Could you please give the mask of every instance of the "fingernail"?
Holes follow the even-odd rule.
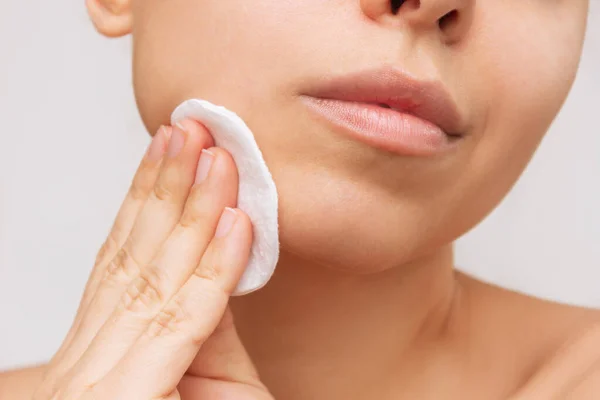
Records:
[[[168,147],[167,154],[170,158],[177,156],[183,147],[185,142],[185,130],[180,123],[176,123],[172,130],[172,132]]]
[[[195,181],[195,183],[199,183],[204,181],[207,177],[209,173],[214,160],[214,154],[208,150],[203,149],[198,163]]]
[[[168,142],[170,139],[172,128],[168,128],[167,126],[162,125],[160,130],[162,131],[165,136],[165,140],[166,140],[168,144]]]
[[[161,125],[161,126],[157,132],[154,136],[147,150],[146,155],[149,160],[154,162],[160,160],[165,150],[164,144],[166,139],[165,131],[165,127]]]
[[[215,236],[218,238],[226,236],[231,230],[237,219],[237,213],[233,208],[226,207],[220,218],[216,231]]]

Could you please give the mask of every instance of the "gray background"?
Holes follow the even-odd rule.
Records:
[[[29,0],[25,2],[3,2],[0,17],[0,116],[2,120],[0,150],[0,369],[48,359],[59,345],[70,324],[96,252],[105,237],[149,139],[139,120],[130,85],[130,45],[128,39],[108,40],[97,35],[88,21],[82,2]],[[593,1],[588,37],[578,80],[567,103],[526,173],[506,200],[486,221],[460,241],[457,247],[458,263],[461,268],[486,280],[535,295],[575,304],[600,307],[600,132],[598,120],[600,104],[600,3]]]

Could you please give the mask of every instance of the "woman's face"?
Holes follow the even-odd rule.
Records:
[[[280,196],[280,218],[282,250],[335,268],[363,272],[377,271],[414,259],[454,240],[481,220],[502,199],[522,171],[567,96],[578,65],[587,15],[588,0],[407,0],[396,15],[387,0],[132,0],[135,93],[143,120],[152,133],[162,123],[168,123],[173,108],[187,98],[203,98],[236,111],[252,129],[276,182]],[[302,97],[327,79],[383,68],[396,69],[420,81],[437,81],[450,95],[462,116],[461,135],[450,148],[434,154],[408,155],[386,151],[350,137],[315,115]]]

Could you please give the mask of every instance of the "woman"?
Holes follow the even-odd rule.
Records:
[[[311,399],[594,399],[600,397],[600,312],[535,299],[488,285],[453,270],[452,242],[483,219],[500,202],[523,170],[564,101],[574,79],[581,52],[588,6],[588,0],[521,1],[429,0],[248,1],[237,0],[87,0],[92,21],[103,35],[115,37],[132,33],[134,45],[134,85],[140,113],[148,130],[156,133],[94,267],[71,331],[49,365],[0,375],[2,399]],[[254,294],[228,299],[245,264],[252,239],[250,219],[236,207],[237,170],[228,152],[214,147],[210,133],[200,124],[187,119],[178,127],[164,127],[174,107],[187,98],[203,98],[236,111],[252,129],[276,181],[280,198],[281,259],[271,283]]]

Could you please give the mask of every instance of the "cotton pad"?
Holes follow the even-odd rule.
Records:
[[[248,215],[253,225],[254,238],[248,265],[233,294],[238,295],[247,294],[264,286],[273,274],[279,257],[278,216],[278,197],[274,181],[251,131],[238,115],[224,107],[215,105],[205,100],[191,99],[179,105],[174,111],[171,117],[172,124],[186,118],[190,118],[202,123],[209,131],[214,139],[216,146],[227,150],[232,156],[237,166],[239,176],[238,207]]]

